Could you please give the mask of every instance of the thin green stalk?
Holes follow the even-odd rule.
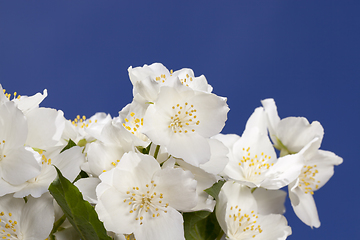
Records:
[[[159,152],[160,146],[161,145],[157,145],[155,150],[154,157],[156,160]]]
[[[64,215],[54,223],[53,228],[50,234],[50,236],[49,234],[51,240],[55,240],[55,236],[53,235],[58,229],[66,219],[66,216]]]

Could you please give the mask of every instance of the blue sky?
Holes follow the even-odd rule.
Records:
[[[360,107],[360,1],[289,1],[194,1],[62,1],[0,1],[0,82],[9,93],[16,91],[23,95],[31,95],[48,88],[49,95],[41,105],[63,110],[67,118],[72,119],[78,114],[89,117],[98,111],[107,112],[114,116],[132,99],[132,87],[127,74],[127,67],[160,62],[170,69],[192,68],[197,76],[204,74],[216,94],[227,97],[230,110],[223,133],[242,133],[247,119],[256,107],[260,106],[260,100],[271,97],[276,101],[280,117],[304,116],[310,121],[319,120],[326,131],[321,149],[333,151],[344,159],[344,163],[336,168],[334,177],[314,195],[322,225],[319,229],[311,229],[297,219],[288,203],[286,216],[294,234],[287,239],[352,239],[360,234],[359,225],[359,189],[360,143],[359,139]]]

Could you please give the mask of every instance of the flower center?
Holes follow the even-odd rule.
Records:
[[[258,216],[253,211],[249,214],[242,212],[241,209],[236,206],[235,207],[231,206],[230,211],[235,213],[229,215],[230,220],[229,225],[229,230],[232,235],[237,239],[246,239],[255,238],[255,236],[262,232],[261,226],[256,224]]]
[[[48,160],[44,154],[43,156],[43,150],[41,150],[40,149],[39,154],[42,155],[42,162],[41,162],[44,166],[44,164],[47,165],[51,165],[51,159],[49,158]]]
[[[10,211],[8,214],[3,213],[5,212],[0,212],[0,238],[5,240],[18,239],[17,236],[16,231],[17,233],[16,225],[17,227],[17,221],[11,220],[12,214]]]
[[[179,104],[172,106],[173,111],[173,115],[168,126],[174,133],[182,133],[195,132],[195,128],[191,128],[195,125],[199,125],[200,121],[195,119],[198,117],[195,115],[197,110],[194,107],[194,105],[190,105],[186,102],[182,105]]]
[[[124,234],[125,238],[125,240],[136,240],[136,237],[135,239],[134,234]]]
[[[243,148],[243,156],[239,163],[238,163],[241,168],[242,168],[244,175],[244,176],[247,180],[251,180],[258,179],[258,178],[262,173],[267,171],[270,167],[274,165],[274,163],[269,162],[271,158],[271,156],[265,155],[262,151],[259,157],[256,153],[254,156],[251,156],[250,149],[250,147],[246,148],[248,149]]]
[[[181,83],[184,85],[189,86],[188,83],[192,82],[193,80],[193,78],[188,75],[190,74],[186,74],[186,77],[182,78],[180,78]]]
[[[164,83],[166,80],[166,75],[165,74],[161,74],[161,75],[155,78],[156,81],[162,83]]]
[[[130,120],[127,118],[125,118],[125,123],[123,123],[123,126],[129,131],[133,134],[136,135],[134,134],[138,133],[138,129],[142,126],[143,126],[143,118],[140,119],[135,117],[135,113],[133,112],[131,112],[130,115]]]
[[[299,178],[300,180],[299,187],[301,187],[307,195],[307,193],[315,194],[314,193],[313,191],[318,189],[320,181],[316,181],[315,177],[318,172],[319,172],[317,169],[317,165],[309,166],[311,165],[306,166],[306,164],[303,168],[303,170]]]
[[[83,115],[81,118],[80,115],[76,115],[78,116],[72,121],[71,122],[74,126],[82,128],[86,128],[90,126],[88,125],[92,123],[92,120],[88,119],[87,121],[86,116]],[[97,123],[97,120],[93,121],[96,123]]]
[[[6,93],[6,91],[7,90],[3,89],[3,92],[6,98],[8,98],[9,101],[11,97],[11,94],[10,93]],[[14,92],[13,95],[14,95],[13,99],[20,99],[21,96],[16,93],[18,92]]]
[[[167,208],[169,204],[163,202],[163,194],[155,192],[156,185],[153,180],[151,183],[145,185],[145,188],[134,187],[130,190],[125,193],[129,196],[122,201],[131,206],[129,213],[130,213],[135,215],[135,219],[141,225],[143,224],[144,216],[145,215],[151,216],[153,218],[159,217],[161,213],[167,213]]]

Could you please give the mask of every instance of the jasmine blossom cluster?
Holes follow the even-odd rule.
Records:
[[[316,121],[310,124],[306,118],[300,117],[279,118],[274,99],[265,99],[249,118],[242,134],[221,134],[229,109],[226,98],[216,95],[204,76],[195,77],[193,70],[186,68],[175,71],[169,70],[160,63],[127,69],[133,86],[133,100],[119,111],[119,116],[113,117],[105,113],[97,113],[89,118],[77,116],[74,120],[66,120],[62,111],[39,106],[47,95],[47,91],[30,96],[11,95],[0,87],[0,238],[5,239],[55,239],[59,240],[114,239],[158,240],[223,239],[239,240],[250,239],[283,240],[293,233],[284,215],[285,211],[284,202],[288,194],[294,211],[301,221],[311,227],[320,227],[320,222],[314,199],[314,195],[333,175],[335,166],[342,163],[342,158],[329,151],[320,149],[324,131],[320,123]]]

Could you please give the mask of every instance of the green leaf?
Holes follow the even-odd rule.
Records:
[[[185,236],[186,240],[212,240],[217,239],[218,236],[222,235],[222,230],[218,223],[214,212],[202,211],[196,211],[198,212],[183,213],[184,223],[184,228]]]
[[[82,169],[76,178],[73,182],[74,183],[80,179],[83,178],[87,178],[90,176],[84,171]]]
[[[55,167],[58,175],[58,178],[54,180],[51,184],[49,188],[50,193],[55,199],[59,205],[62,209],[66,217],[80,235],[82,240],[112,240],[107,234],[102,222],[98,218],[97,214],[94,209],[90,204],[90,203],[84,200],[80,191],[70,181],[63,177],[59,169]]]
[[[73,142],[70,138],[68,142],[68,144],[59,152],[62,153],[64,151],[69,149],[77,145],[75,144],[77,143]]]
[[[148,155],[150,151],[150,146],[151,148],[152,143],[151,143],[145,148],[141,146],[137,146],[136,148],[142,153]]]
[[[225,182],[224,180],[221,180],[217,182],[218,183],[213,184],[213,186],[209,188],[204,190],[207,193],[216,199],[217,199],[219,193],[222,187]]]

